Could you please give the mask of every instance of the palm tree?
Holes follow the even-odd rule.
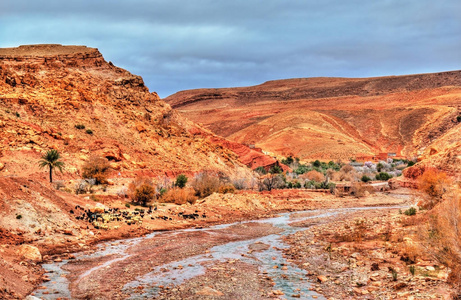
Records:
[[[61,172],[62,174],[62,168],[64,164],[62,161],[59,161],[60,157],[60,155],[58,151],[54,149],[50,150],[49,150],[44,154],[43,154],[40,161],[39,160],[39,165],[40,169],[49,166],[50,182],[52,182],[52,172],[54,168],[58,168]]]

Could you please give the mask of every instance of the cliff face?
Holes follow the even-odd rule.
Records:
[[[2,175],[31,175],[44,176],[43,172],[38,173],[37,160],[41,153],[50,148],[59,149],[66,164],[65,171],[66,176],[78,176],[79,167],[92,155],[104,156],[111,161],[113,169],[124,174],[131,175],[136,172],[153,175],[160,174],[174,175],[181,172],[195,172],[205,169],[211,169],[229,174],[237,172],[248,172],[235,153],[211,141],[210,136],[214,136],[176,113],[154,93],[150,93],[140,76],[134,75],[105,61],[98,49],[81,46],[34,45],[0,49],[0,171]]]
[[[238,142],[250,144],[283,156],[294,155],[304,159],[347,159],[362,155],[371,155],[383,152],[394,152],[401,156],[412,157],[425,154],[435,142],[443,140],[449,131],[459,132],[459,123],[456,118],[460,114],[461,102],[461,70],[441,73],[371,78],[318,78],[294,79],[271,81],[257,86],[237,88],[209,89],[182,91],[168,97],[164,100],[189,118],[216,133]]]

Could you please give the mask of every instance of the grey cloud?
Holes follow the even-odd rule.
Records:
[[[337,0],[316,1],[312,0],[220,1],[205,0],[187,1],[150,1],[146,0],[120,1],[99,0],[61,1],[55,0],[45,1],[8,0],[0,2],[0,47],[32,43],[83,44],[99,48],[107,60],[144,77],[147,85],[164,97],[179,90],[192,88],[233,86],[257,84],[267,80],[292,77],[331,76],[352,76],[356,77],[441,71],[459,68],[461,55],[459,51],[461,31],[461,3],[456,0],[444,0],[437,2],[426,0],[399,1],[395,0],[370,1],[364,0],[341,1]]]

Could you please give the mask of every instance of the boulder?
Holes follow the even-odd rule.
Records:
[[[24,245],[26,244],[22,245],[21,245],[18,250],[18,254],[22,257],[26,259],[38,262],[42,261],[42,256],[38,248],[34,246],[30,245]]]

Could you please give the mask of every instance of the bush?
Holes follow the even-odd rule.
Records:
[[[416,208],[412,207],[410,208],[405,211],[404,210],[404,214],[408,216],[412,216],[416,214],[417,210],[416,212]]]
[[[148,202],[152,201],[155,197],[156,196],[154,187],[150,185],[146,184],[141,185],[135,189],[135,192],[133,196],[133,202],[139,203],[143,206],[146,206]]]
[[[285,159],[283,159],[282,158],[281,163],[287,166],[290,166],[294,161],[293,157],[291,156],[290,156]]]
[[[305,165],[301,164],[302,165],[299,165],[297,169],[294,172],[299,175],[303,174],[307,172],[311,169]]]
[[[350,165],[344,165],[340,170],[346,174],[347,174],[353,171],[355,169]]]
[[[192,186],[195,191],[195,195],[199,197],[200,198],[204,198],[218,191],[221,184],[219,178],[213,176],[207,172],[203,172],[205,173],[197,174],[192,183]]]
[[[419,177],[418,184],[419,189],[424,192],[427,196],[422,206],[429,209],[435,206],[437,203],[441,201],[442,197],[447,191],[447,190],[450,185],[450,181],[446,173],[437,170],[433,168],[427,168],[423,174]]]
[[[246,179],[242,178],[240,179],[236,179],[232,180],[232,185],[236,188],[234,189],[240,190],[244,190],[248,188],[248,185]]]
[[[274,174],[279,174],[283,172],[282,168],[280,166],[276,165],[274,165],[271,169],[270,167],[269,173]]]
[[[222,194],[233,193],[231,194],[235,193],[235,187],[231,184],[228,184],[220,186],[218,192]]]
[[[305,176],[310,180],[312,180],[318,182],[322,182],[326,179],[325,178],[324,174],[315,170],[311,170],[313,171],[309,171]]]
[[[376,175],[376,180],[386,181],[390,179],[391,178],[393,177],[389,174],[385,172],[380,172],[380,173]]]
[[[87,129],[85,132],[90,135],[94,134],[92,133],[94,132],[90,129]]]
[[[75,128],[81,130],[81,129],[85,129],[85,125],[81,124],[77,124],[76,126],[75,124]]]
[[[259,179],[260,180],[258,184],[260,192],[261,191],[265,190],[270,191],[273,189],[282,188],[285,184],[285,183],[281,175],[280,175],[269,174]]]
[[[267,172],[264,168],[265,167],[259,166],[261,167],[257,167],[254,171],[260,174],[260,175],[264,175],[268,173]]]
[[[82,168],[82,177],[86,179],[94,179],[96,185],[100,184],[107,183],[107,179],[110,169],[110,165],[107,159],[100,157],[92,156],[87,163],[84,164]]]
[[[361,179],[361,181],[366,183],[367,182],[371,181],[371,178],[366,175],[363,175]]]
[[[178,205],[180,205],[188,203],[193,204],[196,202],[197,198],[195,195],[195,193],[194,189],[188,188],[175,188],[168,190],[159,200],[163,203],[174,203]]]
[[[187,176],[183,174],[181,174],[177,176],[175,184],[176,187],[183,188],[185,187],[188,180]]]
[[[317,160],[313,162],[313,166],[319,168],[321,166],[321,162],[318,160]]]

